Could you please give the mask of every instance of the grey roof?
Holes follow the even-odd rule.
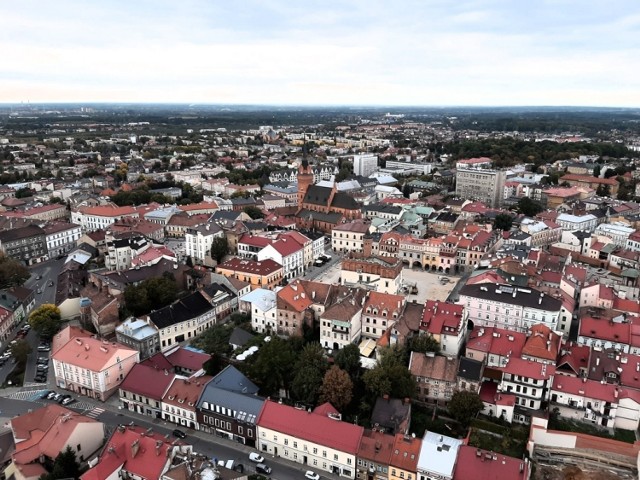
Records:
[[[255,337],[251,333],[247,331],[242,328],[236,327],[233,331],[229,340],[229,344],[234,345],[240,346],[244,346],[248,342]]]
[[[0,232],[0,242],[8,242],[39,236],[44,236],[45,232],[42,228],[36,225],[28,225],[28,226],[6,230]]]
[[[374,426],[376,424],[390,431],[386,432],[391,434],[400,433],[405,433],[398,430],[400,426],[406,419],[407,423],[410,417],[411,407],[410,403],[405,403],[401,400],[396,398],[387,398],[379,397],[377,400],[371,416],[371,422]]]
[[[480,361],[472,359],[465,357],[461,357],[459,361],[458,370],[457,376],[471,381],[480,381],[482,376],[483,365]]]
[[[200,292],[195,292],[183,298],[168,306],[156,311],[151,312],[149,315],[151,321],[160,329],[195,318],[206,313],[213,308]]]
[[[250,424],[255,424],[265,402],[265,398],[254,395],[240,393],[221,389],[214,386],[212,380],[204,389],[197,403],[197,408],[205,412],[210,411],[215,411],[215,406],[223,407],[232,410],[236,420]]]
[[[337,225],[343,217],[341,213],[327,213],[312,211],[307,209],[303,209],[296,215],[300,217],[306,219],[311,217],[315,220],[323,222],[330,223]]]
[[[511,285],[499,284],[495,285],[491,284],[473,284],[471,285],[465,285],[460,291],[460,296],[466,296],[529,308],[550,311],[559,311],[561,307],[562,302],[548,295],[541,296],[541,292],[532,288],[527,288],[515,287]]]
[[[236,368],[229,364],[208,383],[216,388],[228,391],[233,391],[252,395],[257,394],[259,388],[250,380]]]

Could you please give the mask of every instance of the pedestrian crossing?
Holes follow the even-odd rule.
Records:
[[[5,397],[16,400],[33,401],[39,399],[40,395],[44,392],[44,388],[43,390],[25,390],[11,393]]]
[[[105,411],[105,409],[97,407],[96,407],[91,410],[92,411],[86,412],[84,414],[85,416],[96,419]]]

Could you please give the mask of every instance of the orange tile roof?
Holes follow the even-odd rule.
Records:
[[[395,436],[390,462],[390,465],[409,472],[417,472],[417,465],[422,444],[422,439],[409,436],[400,433]]]
[[[301,312],[310,307],[313,303],[312,299],[307,295],[300,281],[296,280],[283,288],[277,292],[277,299],[284,301],[296,311]]]
[[[94,372],[102,371],[117,363],[117,357],[122,361],[127,358],[134,356],[139,355],[138,351],[116,343],[111,343],[90,337],[74,337],[52,354],[53,359],[63,363],[78,366]]]

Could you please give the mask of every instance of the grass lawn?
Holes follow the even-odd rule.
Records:
[[[595,436],[603,438],[613,439],[629,443],[634,443],[636,438],[635,434],[632,430],[614,429],[614,435],[609,434],[609,430],[587,423],[560,418],[556,416],[551,416],[549,423],[549,429],[581,433]]]

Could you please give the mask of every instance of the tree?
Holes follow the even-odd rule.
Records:
[[[61,326],[61,313],[59,308],[53,304],[43,304],[32,312],[29,317],[29,323],[40,336],[47,339],[51,339],[59,330]]]
[[[464,426],[468,426],[472,418],[474,418],[483,408],[483,403],[478,394],[470,391],[463,390],[454,393],[447,407],[450,415]]]
[[[26,364],[28,355],[32,352],[32,348],[28,342],[24,339],[20,339],[11,349],[11,353],[15,360],[19,363]]]
[[[529,217],[533,217],[539,213],[543,211],[543,207],[537,202],[528,197],[523,197],[518,201],[517,206],[518,210],[523,214]]]
[[[609,185],[605,184],[599,184],[599,185],[596,190],[596,195],[602,197],[609,197],[611,194],[611,189]]]
[[[433,336],[425,334],[413,336],[409,340],[407,349],[412,352],[423,353],[429,352],[440,353],[440,346],[437,340]]]
[[[6,289],[15,286],[21,286],[30,276],[29,270],[20,262],[0,252],[0,289]]]
[[[336,353],[334,357],[334,364],[349,374],[352,379],[356,379],[359,378],[361,369],[359,348],[354,344],[350,343]]]
[[[501,213],[496,216],[494,220],[493,228],[497,230],[509,231],[511,229],[513,222],[513,217],[506,213]]]
[[[177,283],[171,274],[159,277],[151,278],[145,280],[139,284],[127,287],[124,293],[124,297],[126,308],[131,315],[137,316],[149,313],[153,309],[157,310],[170,304],[176,300],[179,290]]]
[[[214,260],[219,264],[225,256],[229,253],[229,245],[226,236],[218,237],[214,238],[211,248],[211,255]]]
[[[76,455],[69,444],[66,449],[58,454],[55,460],[51,473],[41,476],[39,480],[54,480],[71,478],[75,479],[80,477],[80,466],[76,459]]]
[[[415,390],[415,381],[404,363],[405,351],[401,348],[395,346],[383,350],[376,366],[372,369],[367,371],[363,376],[363,380],[367,391],[375,398],[388,394],[401,398],[410,398],[414,396]]]
[[[319,343],[308,343],[303,349],[296,364],[295,370],[296,372],[292,382],[292,392],[295,399],[309,405],[316,405],[318,398],[319,390],[323,382],[323,379],[327,369],[328,363],[324,355],[324,350]]]
[[[597,164],[594,167],[593,172],[593,176],[595,177],[599,177],[601,172],[601,165]]]
[[[273,336],[270,342],[264,344],[257,353],[253,356],[255,359],[249,370],[250,377],[258,384],[263,395],[272,395],[279,396],[281,389],[288,390],[290,385],[293,371],[292,366],[295,362],[295,356],[290,342],[284,340],[277,336]]]
[[[262,210],[254,206],[248,206],[243,209],[244,214],[245,213],[254,220],[261,219],[265,216]]]
[[[334,365],[326,372],[322,384],[320,391],[320,403],[328,402],[332,404],[338,411],[342,411],[351,401],[353,393],[353,384],[347,372]]]

